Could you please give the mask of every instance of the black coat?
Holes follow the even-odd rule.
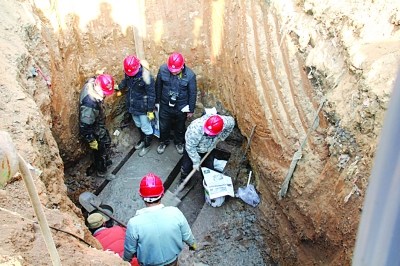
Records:
[[[120,90],[126,88],[128,89],[126,97],[126,104],[128,112],[134,115],[145,115],[149,112],[153,112],[155,105],[155,94],[154,79],[150,72],[146,69],[141,66],[141,68],[135,76],[131,77],[125,74],[125,78],[122,80],[118,86]]]
[[[168,69],[167,65],[163,64],[159,69],[157,76],[155,85],[156,89],[156,103],[160,103],[162,105],[166,105],[168,106],[170,98],[174,93],[176,96],[176,101],[175,108],[180,110],[187,105],[189,105],[189,110],[193,113],[195,108],[197,96],[197,87],[196,76],[194,72],[189,68],[185,66],[183,70],[181,75],[172,75]]]

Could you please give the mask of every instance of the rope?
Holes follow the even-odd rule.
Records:
[[[298,161],[302,158],[302,149],[303,149],[308,138],[311,132],[315,130],[319,125],[319,113],[321,110],[326,100],[325,96],[321,101],[314,118],[313,120],[313,124],[311,126],[308,130],[306,136],[301,144],[299,148],[294,154],[287,174],[281,186],[281,188],[278,193],[279,198],[280,200],[284,197],[286,196],[290,181],[292,177]]]

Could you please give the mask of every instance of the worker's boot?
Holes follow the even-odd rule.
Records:
[[[104,157],[103,160],[97,164],[97,177],[105,177],[107,173],[107,170],[106,161]]]
[[[148,153],[149,152],[152,138],[152,135],[145,135],[144,142],[144,146],[141,150],[139,154],[140,158],[141,157]]]
[[[135,149],[138,150],[143,148],[145,144],[145,135],[141,130],[141,128],[138,128],[138,129],[140,133],[140,139],[135,146]]]

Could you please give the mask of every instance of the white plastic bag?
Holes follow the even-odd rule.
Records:
[[[253,185],[251,183],[244,188],[238,188],[237,196],[243,200],[246,203],[252,206],[252,207],[256,207],[260,202],[260,199]]]
[[[253,171],[250,171],[248,180],[247,185],[248,186],[239,188],[236,196],[240,198],[246,203],[252,206],[252,207],[256,207],[260,202],[260,199],[256,191],[254,186],[251,184],[250,183],[252,172]]]
[[[217,160],[219,159],[214,158],[213,165],[214,163],[214,169],[220,172],[224,172],[223,171],[227,163],[227,161],[225,160]]]

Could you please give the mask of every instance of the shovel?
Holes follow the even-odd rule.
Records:
[[[184,189],[184,188],[187,183],[194,174],[196,171],[196,169],[193,169],[189,174],[178,187],[173,194],[170,190],[167,190],[165,194],[161,200],[162,204],[166,206],[173,206],[177,207],[181,202],[181,199],[176,196]],[[208,157],[212,150],[211,150],[201,159],[200,164],[200,168],[201,166],[201,165],[207,157]]]
[[[96,210],[99,211],[113,220],[124,227],[126,227],[126,224],[122,222],[117,219],[111,214],[104,209],[100,207],[101,203],[101,201],[97,196],[90,192],[83,192],[79,197],[79,201],[82,206],[90,213]]]

